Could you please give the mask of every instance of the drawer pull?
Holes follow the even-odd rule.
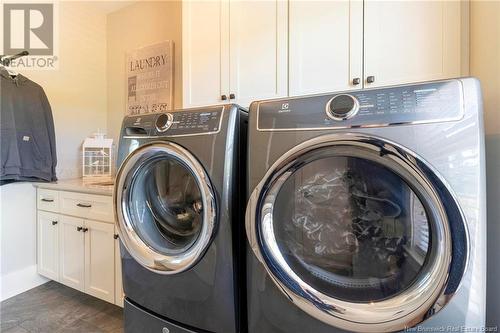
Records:
[[[78,231],[82,231],[83,227],[80,226],[75,229]]]
[[[119,237],[119,235],[118,234],[114,234],[113,238],[114,236],[114,239],[118,239]]]
[[[86,208],[90,208],[93,206],[90,204],[86,204],[78,203],[77,206],[79,207]]]
[[[90,229],[86,228],[83,228],[82,231],[84,232],[86,232]]]
[[[46,202],[54,202],[54,199],[50,199],[42,198],[41,201]]]
[[[57,225],[58,223],[58,221],[52,221],[52,225]]]

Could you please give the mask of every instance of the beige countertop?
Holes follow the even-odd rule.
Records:
[[[82,178],[78,178],[76,179],[60,180],[56,182],[44,183],[34,183],[33,185],[38,188],[66,191],[94,194],[112,196],[113,194],[113,185],[110,183],[113,181],[99,180],[85,180],[84,182]]]

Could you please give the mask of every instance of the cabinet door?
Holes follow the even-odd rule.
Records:
[[[233,101],[243,106],[248,106],[251,101],[262,99],[282,97],[288,95],[287,87],[288,81],[287,66],[287,53],[288,5],[286,1],[230,1],[230,92],[236,96]]]
[[[50,279],[58,281],[59,279],[59,216],[56,214],[42,211],[38,211],[37,228],[37,265],[38,273]]]
[[[114,264],[115,256],[114,225],[109,223],[86,220],[85,225],[85,292],[91,295],[112,303],[115,301],[115,269]]]
[[[363,34],[363,2],[358,0],[346,1],[289,1],[289,92],[291,96],[362,88]],[[358,84],[352,83],[355,78],[360,79]]]
[[[461,75],[461,44],[462,40],[461,25],[461,1],[377,1],[367,0],[365,4],[365,82],[367,87],[371,87],[455,77]],[[373,76],[374,82],[370,83],[366,80],[369,76]]]
[[[190,107],[223,103],[221,96],[225,95],[228,102],[229,86],[229,50],[228,46],[229,38],[229,2],[223,1],[183,1],[182,20],[183,35],[182,39],[183,79],[183,108]]]
[[[115,229],[115,304],[123,308],[124,292],[123,294],[122,276],[121,262],[120,249],[120,242],[116,228]]]
[[[60,214],[59,225],[59,258],[60,278],[59,282],[83,292],[84,290],[84,232],[79,228],[84,228],[84,220],[82,219],[61,215]]]

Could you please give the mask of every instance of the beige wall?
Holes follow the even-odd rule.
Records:
[[[112,138],[117,142],[122,120],[125,114],[126,104],[126,91],[125,60],[127,51],[166,40],[173,40],[175,53],[174,60],[174,107],[182,105],[182,66],[181,52],[182,48],[181,41],[182,37],[181,14],[181,1],[142,1],[108,15],[107,28],[107,38],[108,42],[107,55],[107,73],[108,113],[107,117],[108,131],[108,136]]]
[[[80,177],[81,173],[80,149],[83,139],[98,129],[106,129],[106,110],[107,106],[106,81],[106,13],[98,12],[92,2],[64,2],[59,2],[59,43],[60,47],[59,60],[59,69],[55,71],[22,71],[25,75],[43,87],[51,104],[55,123],[58,163],[57,174],[60,179]]]
[[[59,2],[59,44],[60,48],[59,59],[59,69],[55,71],[20,71],[26,76],[39,84],[44,88],[52,107],[55,126],[58,161],[57,174],[60,179],[77,177],[81,176],[80,148],[84,138],[99,128],[106,129],[106,123],[106,14],[92,2]],[[36,272],[36,209],[35,190],[31,183],[14,183],[0,187],[0,259],[0,300],[5,299],[47,281]]]
[[[470,73],[481,80],[484,103],[486,138],[486,168],[487,176],[488,222],[487,249],[488,253],[487,274],[487,326],[493,326],[500,325],[500,287],[498,283],[500,279],[500,265],[498,265],[498,255],[500,251],[500,209],[498,205],[500,198],[500,1],[471,1],[470,38],[471,43],[470,54]]]
[[[481,81],[484,101],[486,133],[490,135],[495,134],[500,134],[500,1],[472,1],[470,10],[471,14],[470,23],[470,69],[471,75],[478,77]]]

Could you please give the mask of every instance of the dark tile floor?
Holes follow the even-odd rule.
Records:
[[[55,282],[51,281],[0,303],[0,333],[24,333],[28,332],[53,333],[71,332],[86,333],[114,333],[123,332],[123,312],[121,308]]]

